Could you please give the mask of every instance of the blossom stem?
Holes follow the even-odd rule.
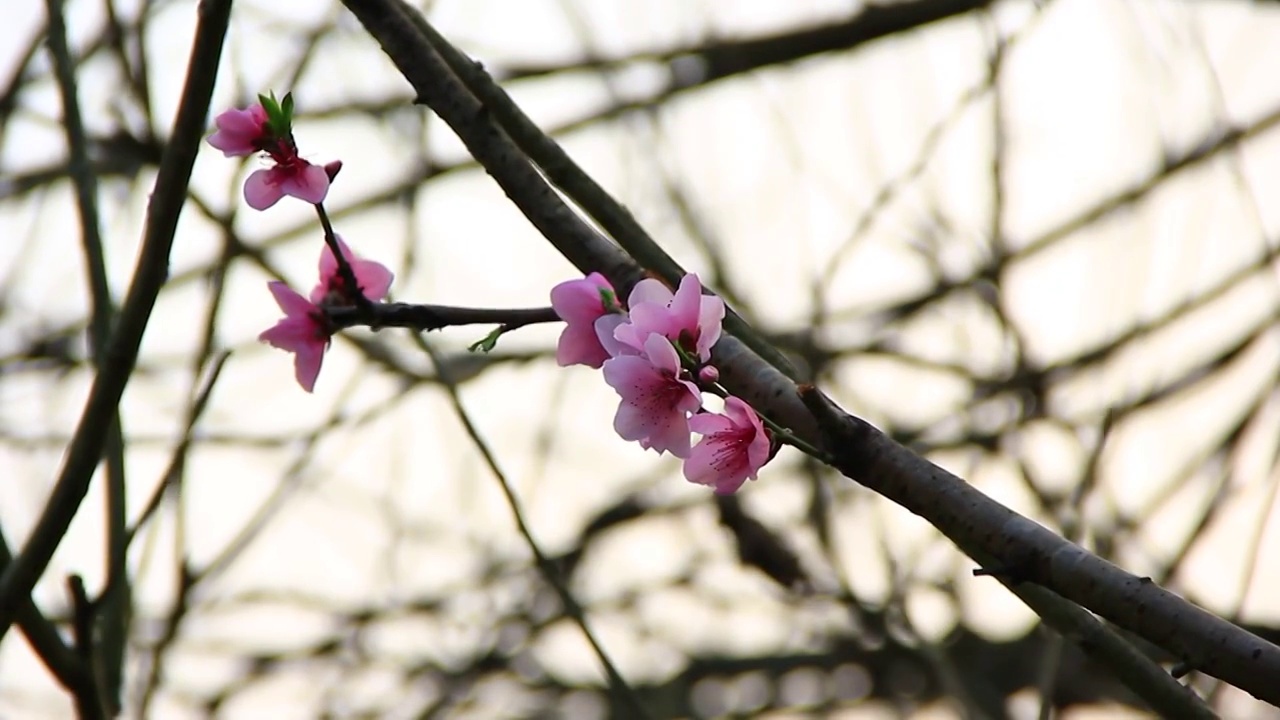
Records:
[[[323,229],[324,235],[324,241],[335,258],[339,275],[346,287],[350,288],[356,307],[363,311],[368,311],[372,308],[373,304],[365,295],[357,280],[353,269],[339,246],[337,237],[326,211],[322,203],[316,203],[314,206]]]
[[[757,414],[774,436],[784,443],[792,446],[823,463],[830,463],[833,459],[830,454],[808,443],[794,434],[788,429],[780,425],[757,410]]]

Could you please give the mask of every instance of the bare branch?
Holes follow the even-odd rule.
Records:
[[[87,492],[125,386],[137,360],[138,349],[154,304],[168,273],[168,259],[195,155],[202,137],[230,12],[230,0],[204,0],[199,7],[200,20],[195,35],[189,68],[172,135],[160,167],[150,205],[141,251],[131,287],[103,356],[103,363],[95,380],[48,504],[20,553],[0,576],[0,637],[12,623],[17,609],[25,600],[51,558]]]
[[[1265,699],[1280,692],[1263,680],[1280,672],[1280,649],[1089,553],[989,499],[970,486],[896,444],[866,424],[817,401],[822,396],[810,387],[805,397],[811,407],[804,409],[787,379],[736,343],[722,343],[716,358],[724,385],[790,427],[804,440],[822,441],[839,454],[838,469],[927,519],[971,555],[992,558],[1003,574],[1016,573],[1016,580],[1034,582],[1190,659],[1197,669],[1222,677]],[[636,276],[634,268],[578,218],[548,187],[478,100],[454,76],[435,50],[409,25],[400,4],[381,0],[347,0],[346,4],[377,39],[426,103],[449,124],[527,218],[572,262],[584,271],[600,271],[627,289]],[[825,431],[819,434],[812,412],[817,412]],[[1224,637],[1234,641],[1218,647]]]

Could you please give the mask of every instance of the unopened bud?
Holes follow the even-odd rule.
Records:
[[[343,164],[341,160],[336,160],[323,166],[324,169],[331,183],[334,180],[342,168]]]
[[[719,378],[719,372],[714,366],[706,365],[701,368],[698,372],[698,376],[700,381],[705,384],[711,384],[717,382]]]

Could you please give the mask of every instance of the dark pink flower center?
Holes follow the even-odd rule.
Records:
[[[363,294],[363,288],[358,287],[353,291],[349,289],[348,284],[339,272],[335,270],[334,274],[329,277],[326,282],[326,293],[320,302],[321,306],[340,307],[349,307],[357,304],[357,293]]]
[[[271,136],[264,125],[263,133],[254,143],[276,163],[278,167],[283,168],[292,173],[306,164],[298,155],[296,146],[291,137],[275,137]]]
[[[747,462],[748,449],[756,434],[753,428],[735,428],[715,433],[707,440],[713,447],[711,465],[720,472],[744,467]]]
[[[634,405],[646,409],[650,414],[659,415],[675,412],[688,393],[688,389],[673,375],[669,372],[664,370],[657,370],[663,381],[659,384],[651,387],[651,391],[642,393],[630,400]]]
[[[667,380],[661,388],[660,393],[665,407],[676,409],[684,398],[688,395],[688,389],[678,379],[666,373],[663,373]]]
[[[677,342],[681,349],[690,355],[697,356],[697,342],[700,336],[700,328],[695,327],[694,329],[681,329]]]
[[[333,333],[328,319],[322,310],[318,309],[308,312],[308,317],[312,322],[315,340],[329,341]]]

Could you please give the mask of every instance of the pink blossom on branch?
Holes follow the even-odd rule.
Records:
[[[300,157],[292,133],[292,98],[287,94],[281,103],[272,96],[260,96],[261,102],[243,110],[232,109],[219,114],[215,121],[217,131],[206,140],[229,157],[249,155],[260,151],[266,153],[273,163],[272,167],[256,170],[246,180],[243,191],[246,202],[256,210],[266,210],[287,194],[313,204],[323,202],[331,181],[342,165],[317,166]]]
[[[655,450],[660,454],[668,451],[677,457],[686,457],[690,450],[690,429],[688,415],[701,407],[701,396],[695,385],[680,378],[681,368],[679,356],[668,340],[660,335],[652,334],[644,342],[642,355],[625,355],[614,357],[604,362],[603,372],[606,382],[617,391],[622,399],[614,419],[614,428],[623,439],[640,442],[642,447]]]
[[[298,383],[308,392],[312,392],[322,364],[324,354],[330,343],[332,331],[325,313],[325,308],[355,304],[354,294],[347,291],[338,269],[337,261],[326,243],[319,262],[320,282],[311,292],[308,300],[282,282],[274,281],[267,285],[285,316],[276,325],[260,334],[259,339],[275,347],[295,354],[295,372]],[[339,250],[351,266],[357,282],[367,299],[375,301],[385,298],[393,279],[391,271],[379,263],[358,257],[341,238],[336,238]]]
[[[217,131],[207,138],[210,145],[223,152],[226,157],[236,157],[250,155],[262,149],[269,133],[267,126],[268,118],[266,110],[259,104],[254,104],[242,110],[233,108],[219,114],[215,120]]]
[[[260,334],[259,339],[279,349],[295,354],[295,376],[300,386],[308,392],[312,392],[322,364],[324,354],[330,342],[331,333],[322,308],[295,292],[283,282],[273,281],[268,286],[278,305],[285,315],[276,325]]]
[[[607,323],[597,322],[612,316],[619,318],[624,316],[612,312],[617,308],[607,305],[606,298],[616,307],[614,288],[601,273],[593,272],[582,279],[570,280],[556,285],[550,292],[551,304],[556,313],[566,324],[557,344],[556,361],[562,367],[580,363],[598,369],[612,354],[601,341],[609,338],[613,328]],[[607,332],[597,333],[597,327],[607,327]]]
[[[694,483],[713,486],[717,494],[729,494],[737,491],[747,479],[755,479],[759,470],[770,458],[770,439],[758,415],[747,403],[731,395],[725,402],[725,414],[702,413],[689,418],[689,428],[703,435],[702,440],[693,448],[684,463],[683,469],[686,479]]]
[[[709,360],[711,349],[721,336],[721,325],[725,312],[724,301],[718,297],[703,295],[700,281],[696,274],[686,274],[674,294],[658,280],[646,279],[637,283],[628,299],[631,320],[616,329],[615,338],[622,343],[639,350],[651,332],[662,335],[702,361]]]
[[[298,198],[312,204],[320,204],[326,197],[330,182],[328,174],[323,167],[314,165],[298,156],[295,150],[291,149],[286,152],[268,151],[277,164],[273,167],[256,170],[246,180],[244,187],[244,197],[247,204],[257,210],[264,210],[271,207],[286,195]]]
[[[385,266],[375,261],[364,259],[352,251],[339,235],[334,237],[343,257],[351,268],[356,281],[365,298],[371,301],[379,301],[386,297],[394,278],[393,273]],[[355,305],[355,294],[347,289],[339,271],[337,260],[326,242],[322,251],[319,262],[319,271],[320,281],[310,294],[311,303],[335,305]]]

